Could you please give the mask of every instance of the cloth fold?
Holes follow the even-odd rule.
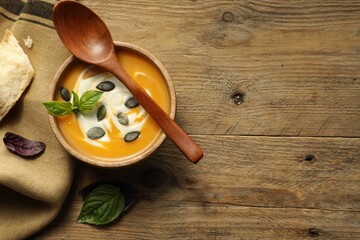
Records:
[[[46,144],[45,152],[36,158],[26,159],[13,154],[7,150],[4,144],[0,144],[0,239],[23,239],[35,233],[52,221],[58,214],[70,188],[72,181],[74,169],[74,160],[62,147],[53,134],[48,119],[48,115],[41,102],[48,101],[48,89],[54,75],[62,63],[70,54],[59,40],[51,20],[51,11],[55,0],[0,0],[0,39],[6,29],[10,29],[29,58],[31,63],[35,70],[34,78],[20,99],[0,123],[0,136],[4,138],[5,132],[13,132],[31,140],[41,141]],[[25,47],[24,41],[29,35],[33,41],[33,47],[29,49]]]

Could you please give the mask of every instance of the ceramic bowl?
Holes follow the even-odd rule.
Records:
[[[164,140],[166,136],[163,132],[154,137],[152,143],[143,149],[141,149],[136,153],[130,156],[114,157],[110,158],[106,157],[101,157],[89,154],[82,150],[80,146],[76,146],[71,143],[62,132],[56,117],[49,114],[49,118],[50,124],[55,135],[61,144],[71,155],[80,160],[89,164],[100,167],[121,167],[136,163],[147,158],[157,150]],[[115,48],[117,52],[123,50],[129,50],[134,52],[139,56],[152,64],[163,77],[160,81],[165,81],[165,83],[170,101],[169,106],[170,107],[169,114],[172,119],[174,119],[176,110],[176,99],[174,87],[169,75],[164,66],[152,54],[141,48],[132,44],[121,42],[114,42]],[[65,76],[69,71],[70,66],[74,66],[81,61],[72,56],[64,62],[55,75],[50,87],[49,94],[49,100],[54,100],[59,94],[59,89]],[[152,79],[156,82],[160,80]]]

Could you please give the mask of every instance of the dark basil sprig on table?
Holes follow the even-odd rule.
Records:
[[[123,212],[125,205],[125,200],[124,196],[120,191],[120,189],[116,186],[108,184],[104,184],[97,187],[87,196],[84,203],[79,216],[78,215],[77,222],[80,223],[84,223],[98,225],[103,225],[109,223],[114,220]]]
[[[84,93],[80,98],[80,100],[78,95],[73,91],[73,102],[59,101],[55,101],[45,102],[43,103],[46,108],[51,115],[56,116],[62,116],[73,113],[86,111],[87,110],[91,110],[96,104],[100,98],[102,96],[103,92],[95,90],[89,90],[85,92]]]

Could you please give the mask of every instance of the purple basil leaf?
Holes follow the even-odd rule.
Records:
[[[32,141],[21,136],[10,132],[6,132],[3,141],[8,150],[15,154],[25,157],[32,157],[39,154],[44,151],[46,145],[42,142],[36,141]]]

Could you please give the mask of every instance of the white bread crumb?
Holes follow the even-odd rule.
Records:
[[[31,38],[30,37],[29,35],[27,38],[28,39],[23,39],[24,41],[25,46],[29,49],[31,49],[33,44],[33,42]]]

